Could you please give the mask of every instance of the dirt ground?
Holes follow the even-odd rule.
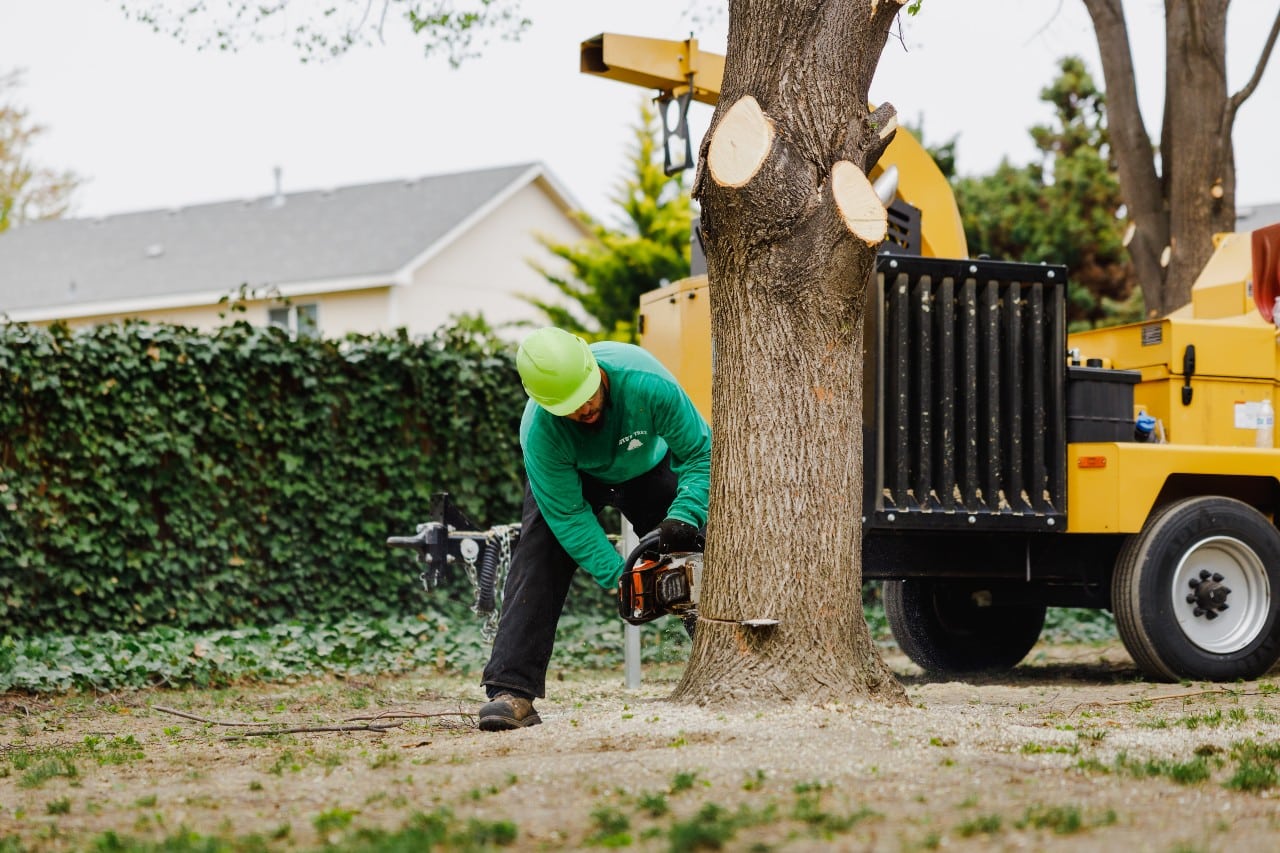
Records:
[[[1280,835],[1280,679],[1231,684],[1153,684],[1142,681],[1122,648],[1109,646],[1038,646],[1022,667],[1005,677],[942,683],[925,679],[904,657],[886,654],[908,691],[911,708],[864,704],[760,710],[705,710],[666,703],[679,669],[647,667],[641,689],[626,690],[619,671],[568,673],[538,705],[545,725],[510,733],[480,733],[469,715],[481,696],[474,679],[423,672],[394,678],[313,682],[216,690],[146,691],[118,695],[0,698],[0,851],[74,851],[102,843],[103,833],[154,841],[188,831],[229,840],[229,849],[369,849],[370,831],[432,830],[452,848],[570,849],[627,846],[637,849],[988,850],[1254,851],[1276,849]],[[311,732],[226,739],[265,728],[365,725],[378,714],[401,725],[383,732]],[[162,707],[210,720],[251,725],[213,725],[166,712]]]

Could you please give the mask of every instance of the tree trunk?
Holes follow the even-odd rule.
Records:
[[[1133,65],[1121,0],[1083,0],[1093,22],[1099,45],[1107,98],[1107,119],[1122,190],[1135,230],[1129,246],[1150,316],[1161,316],[1189,303],[1192,285],[1213,251],[1213,234],[1234,230],[1236,186],[1232,132],[1236,111],[1252,92],[1270,56],[1280,24],[1280,13],[1250,83],[1229,98],[1226,75],[1226,18],[1230,0],[1165,0],[1166,53],[1165,100],[1159,154],[1159,178],[1153,152],[1138,106]]]
[[[1162,306],[1166,313],[1189,302],[1193,283],[1214,250],[1212,234],[1235,230],[1234,154],[1230,122],[1223,126],[1229,102],[1226,75],[1226,14],[1230,0],[1169,0],[1166,4],[1166,57],[1166,92],[1164,128],[1161,141],[1161,163],[1164,170],[1170,221],[1170,252]]]
[[[846,701],[863,695],[905,702],[905,693],[881,659],[870,637],[861,609],[862,335],[866,297],[886,216],[864,175],[889,142],[896,123],[891,106],[868,113],[867,91],[888,31],[904,0],[849,0],[838,2],[735,0],[729,4],[728,49],[721,97],[703,146],[694,194],[700,200],[712,300],[714,445],[707,561],[692,657],[673,699],[705,703]],[[775,619],[775,626],[750,627],[742,622]]]
[[[1134,228],[1127,244],[1148,312],[1157,316],[1163,313],[1164,269],[1160,262],[1161,253],[1168,242],[1168,213],[1153,157],[1153,148],[1140,111],[1130,45],[1121,0],[1083,0],[1094,24],[1103,69],[1108,133],[1129,218]]]

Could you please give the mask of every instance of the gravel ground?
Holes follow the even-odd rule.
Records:
[[[1152,684],[1142,681],[1121,647],[1109,646],[1038,646],[1022,667],[1003,677],[961,682],[931,682],[902,656],[886,657],[907,688],[910,708],[854,702],[823,707],[705,709],[666,703],[679,670],[649,667],[640,690],[624,690],[619,671],[568,673],[537,706],[545,724],[515,733],[481,733],[470,716],[481,696],[472,680],[434,674],[210,691],[144,691],[122,697],[4,698],[0,748],[0,850],[82,850],[107,831],[156,840],[184,829],[232,840],[253,834],[271,849],[351,848],[356,829],[397,830],[423,812],[448,825],[454,848],[508,842],[516,849],[576,849],[582,847],[871,850],[982,849],[1173,851],[1275,849],[1280,831],[1280,688],[1275,677],[1238,684]],[[386,733],[314,732],[226,741],[238,728],[193,722],[157,709],[158,704],[215,721],[315,727],[378,713],[447,715],[412,719]],[[76,770],[35,781],[31,767],[61,754]],[[1249,757],[1239,746],[1249,740],[1272,750]]]

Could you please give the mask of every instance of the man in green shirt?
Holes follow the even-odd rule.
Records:
[[[529,399],[521,421],[520,438],[527,478],[520,537],[511,560],[497,635],[483,678],[489,700],[480,710],[479,728],[492,731],[519,728],[541,723],[532,702],[545,694],[545,678],[553,648],[557,624],[575,568],[581,565],[603,588],[616,591],[624,562],[596,518],[606,506],[616,507],[639,532],[658,528],[661,551],[691,551],[707,519],[711,450],[710,427],[671,373],[647,351],[629,344],[602,342],[588,346],[583,339],[557,328],[543,328],[526,337],[517,354],[517,367]]]

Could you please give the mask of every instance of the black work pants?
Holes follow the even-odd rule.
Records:
[[[550,529],[526,483],[520,536],[513,553],[504,589],[502,610],[491,656],[482,676],[489,697],[508,690],[532,698],[545,696],[546,673],[553,650],[556,630],[576,565]],[[676,495],[677,478],[670,468],[670,455],[647,473],[621,484],[607,484],[583,475],[583,496],[597,515],[608,505],[617,508],[641,536],[659,524],[665,517]]]

